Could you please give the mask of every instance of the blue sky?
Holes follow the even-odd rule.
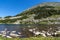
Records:
[[[29,8],[38,4],[46,2],[60,2],[60,0],[0,0],[0,17],[10,16],[8,15],[13,16],[17,14],[22,12],[28,8]]]

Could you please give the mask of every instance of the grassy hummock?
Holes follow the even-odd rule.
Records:
[[[36,37],[24,38],[6,38],[0,37],[0,40],[60,40],[60,37]]]

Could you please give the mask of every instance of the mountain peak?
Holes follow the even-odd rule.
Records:
[[[41,3],[40,6],[42,5],[45,6],[43,5],[52,6],[60,6],[60,2],[44,2],[46,3]]]

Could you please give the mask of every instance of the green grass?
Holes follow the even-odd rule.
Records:
[[[0,37],[0,40],[60,40],[60,37],[36,37],[24,38],[4,38]]]
[[[59,18],[60,16],[60,15],[53,15],[48,18]]]

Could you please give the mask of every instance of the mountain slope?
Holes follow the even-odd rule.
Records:
[[[60,18],[60,3],[58,2],[52,2],[50,3],[43,3],[28,9],[25,11],[12,17],[5,17],[4,19],[0,20],[0,23],[5,23],[9,24],[7,23],[11,24],[9,23],[16,24],[38,24],[36,23],[41,24],[54,24],[56,21],[57,23],[56,24],[60,24],[58,23],[60,20],[59,16]],[[57,19],[58,17],[58,21]],[[52,21],[53,23],[51,23]]]

